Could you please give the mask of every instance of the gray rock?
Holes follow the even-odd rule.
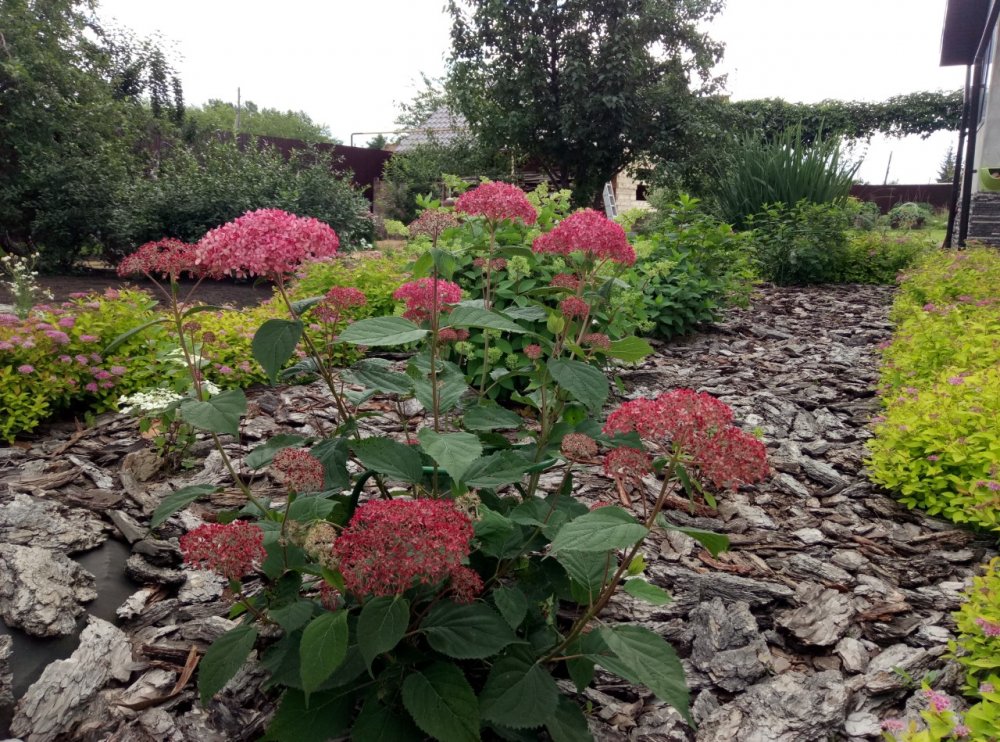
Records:
[[[807,545],[813,545],[822,542],[824,538],[823,532],[815,528],[803,528],[792,532],[791,534]]]
[[[845,721],[844,728],[846,734],[852,737],[879,737],[881,734],[881,724],[879,719],[872,713],[868,712],[858,711],[850,714]]]
[[[0,616],[8,626],[18,628],[33,636],[61,636],[74,632],[77,617],[84,612],[82,604],[97,598],[94,576],[63,554],[36,547],[0,544]]]
[[[74,728],[88,717],[87,710],[90,703],[109,680],[126,681],[130,675],[132,660],[130,644],[125,633],[108,622],[93,617],[81,634],[79,646],[68,659],[55,661],[46,668],[39,679],[30,687],[18,704],[11,728],[13,734],[24,737],[31,742],[50,742],[62,738],[74,738]]]
[[[730,692],[742,691],[767,673],[771,658],[770,653],[747,603],[739,602],[728,604],[717,598],[709,602],[702,603],[691,612],[689,619],[694,638],[690,660],[696,668],[707,675],[718,687]]]
[[[221,596],[227,584],[225,578],[206,570],[184,570],[186,580],[178,591],[177,598],[183,603],[188,604],[209,602]]]
[[[850,637],[844,636],[837,644],[834,651],[840,657],[844,669],[851,673],[863,673],[867,670],[869,663],[869,652],[860,640]]]
[[[180,565],[182,561],[182,554],[177,542],[152,538],[146,538],[133,545],[133,552],[142,555],[149,563],[161,567],[171,567]]]
[[[787,673],[753,686],[746,692],[713,713],[699,728],[698,738],[701,742],[810,742],[830,739],[832,729],[841,728],[846,719],[849,691],[840,674],[834,671],[826,671],[812,675],[797,673]]]
[[[826,561],[822,561],[804,553],[796,553],[787,560],[784,566],[786,572],[802,579],[813,580],[829,583],[847,585],[853,585],[856,579],[848,572]]]
[[[871,660],[864,678],[866,688],[873,693],[884,693],[905,688],[908,682],[904,675],[896,670],[900,670],[912,677],[919,677],[930,665],[934,657],[929,651],[912,647],[899,643],[889,647]]]
[[[121,534],[129,544],[133,544],[145,538],[149,531],[147,527],[143,526],[139,522],[123,511],[119,510],[111,510],[108,515]]]
[[[150,562],[140,554],[133,553],[127,560],[124,567],[124,572],[127,577],[140,584],[152,584],[181,585],[186,579],[183,570],[156,566]]]
[[[107,539],[102,521],[88,510],[63,506],[51,501],[18,493],[9,501],[0,506],[0,543],[5,543],[39,547],[69,553],[74,553],[94,549]]]
[[[817,646],[828,646],[837,642],[846,632],[855,612],[849,597],[835,590],[813,583],[807,583],[799,587],[795,598],[802,604],[795,609],[782,611],[777,614],[776,623],[789,631],[804,643]]]
[[[13,651],[13,640],[11,636],[3,634],[0,638],[0,710],[12,705],[14,700],[12,688],[13,684],[13,674],[11,668],[11,659]]]

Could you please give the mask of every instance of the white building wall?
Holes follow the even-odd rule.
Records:
[[[994,29],[991,57],[987,70],[987,90],[985,98],[985,115],[981,116],[977,134],[976,151],[974,157],[976,172],[973,181],[973,192],[980,191],[979,168],[1000,168],[1000,55],[998,51],[1000,40],[998,29]]]

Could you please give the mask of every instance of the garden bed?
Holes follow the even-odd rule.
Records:
[[[594,704],[590,724],[598,739],[801,740],[876,738],[881,720],[919,708],[918,680],[928,672],[942,671],[937,689],[957,693],[964,671],[945,657],[964,583],[993,552],[991,541],[901,506],[868,482],[862,470],[868,421],[876,412],[876,347],[889,337],[889,288],[850,286],[761,290],[747,310],[732,310],[710,331],[662,347],[641,366],[622,373],[630,397],[681,387],[708,391],[733,407],[737,423],[764,436],[774,471],[768,481],[721,497],[717,511],[676,501],[667,515],[672,522],[726,533],[733,546],[715,559],[686,536],[651,537],[645,547],[648,580],[672,593],[673,602],[657,608],[620,593],[603,615],[609,621],[641,623],[671,641],[684,661],[698,731],[693,731],[670,706],[602,671],[584,695]],[[108,538],[132,543],[125,571],[138,590],[119,612],[118,627],[92,618],[72,665],[53,665],[21,700],[14,731],[23,734],[165,739],[256,739],[274,710],[274,697],[257,690],[265,674],[254,660],[204,709],[190,680],[195,654],[232,626],[223,582],[180,567],[180,554],[173,543],[148,537],[144,525],[166,491],[189,481],[227,483],[219,457],[198,443],[201,470],[158,481],[132,418],[106,414],[86,431],[53,425],[37,443],[0,450],[0,516],[2,585],[21,585],[11,566],[30,544],[52,554],[91,550]],[[249,446],[278,432],[311,433],[330,425],[325,392],[316,385],[255,392],[242,435]],[[240,502],[228,489],[189,509],[160,532],[167,539]],[[595,467],[577,477],[575,495],[589,504],[612,496],[612,484]],[[0,609],[6,622],[32,607],[0,591]],[[59,604],[71,622],[86,609],[70,590]],[[76,684],[60,703],[45,703],[68,677]],[[264,476],[254,486],[277,494],[279,488]],[[50,560],[65,571],[74,569],[57,555]],[[542,488],[558,487],[557,473]],[[19,691],[27,678],[13,678]]]

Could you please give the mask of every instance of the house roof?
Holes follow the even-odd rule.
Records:
[[[447,144],[465,134],[469,131],[467,120],[459,113],[453,111],[445,106],[441,106],[434,111],[421,125],[412,130],[399,141],[396,152],[403,152],[412,151],[416,146],[426,144]]]
[[[969,65],[975,61],[975,55],[984,31],[992,0],[948,0],[942,36],[940,66]]]

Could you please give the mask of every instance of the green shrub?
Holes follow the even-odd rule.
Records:
[[[904,321],[907,317],[921,315],[928,304],[939,308],[961,302],[980,304],[991,304],[998,298],[998,287],[1000,283],[1000,254],[993,248],[979,247],[960,251],[950,250],[940,250],[931,253],[917,265],[915,271],[909,272],[902,284],[893,308],[892,318],[898,323]]]
[[[729,159],[718,172],[713,194],[722,219],[739,227],[744,226],[749,216],[766,210],[769,204],[781,203],[788,205],[806,201],[816,204],[845,204],[859,163],[852,164],[844,160],[839,139],[821,137],[810,143],[803,141],[801,130],[788,130],[774,141],[766,141],[755,135],[748,135],[738,142]]]
[[[753,230],[753,247],[762,277],[779,285],[801,285],[836,281],[843,268],[848,253],[847,219],[843,210],[831,204],[821,204],[800,200],[791,207],[780,204],[773,204],[747,219],[747,227]]]
[[[852,226],[856,229],[865,231],[874,229],[879,223],[881,219],[881,212],[877,203],[869,201],[863,201],[855,197],[851,196],[846,201],[844,205],[845,212]]]
[[[928,206],[912,202],[906,202],[895,205],[888,213],[888,219],[893,229],[919,229],[925,226],[934,213]]]
[[[894,491],[902,503],[957,522],[995,529],[1000,518],[1000,498],[994,488],[1000,486],[997,464],[1000,460],[1000,430],[994,424],[1000,409],[1000,364],[979,372],[946,376],[927,388],[905,388],[901,395],[889,403],[882,421],[875,426],[875,438],[869,442],[871,479]]]
[[[356,319],[383,314],[392,314],[397,304],[391,295],[408,277],[407,265],[413,260],[408,250],[391,253],[385,253],[380,257],[367,257],[356,260],[350,259],[339,259],[327,262],[314,262],[304,267],[291,289],[292,298],[301,299],[322,295],[335,286],[358,288],[366,294],[367,302],[365,306],[350,310],[351,318]]]
[[[847,283],[880,284],[894,284],[898,280],[900,272],[913,266],[920,258],[933,250],[936,246],[935,242],[919,234],[907,233],[899,235],[878,230],[874,231],[854,231],[849,234],[847,249],[841,266],[836,277],[836,282]]]

